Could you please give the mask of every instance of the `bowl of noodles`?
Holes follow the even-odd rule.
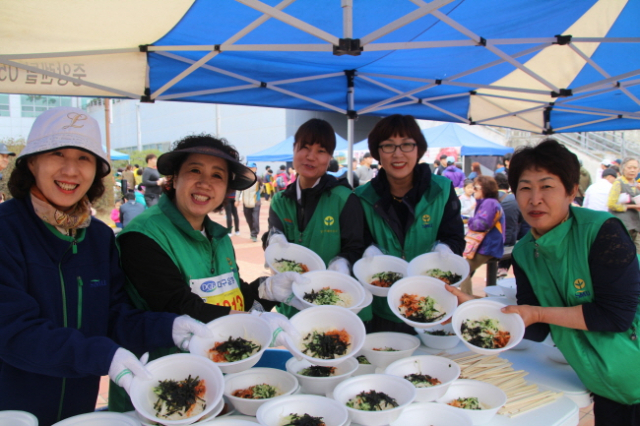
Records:
[[[482,299],[475,299],[462,304],[456,309],[451,323],[456,334],[471,351],[485,355],[493,355],[503,351],[511,349],[523,339],[525,330],[524,321],[520,315],[503,313],[501,309],[507,305],[494,301]]]
[[[456,309],[458,301],[454,295],[445,289],[443,282],[437,279],[425,276],[412,276],[398,281],[391,289],[387,297],[387,301],[391,311],[400,319],[411,327],[422,329],[430,328],[443,322],[450,318]]]
[[[189,346],[190,353],[207,358],[215,362],[224,374],[236,373],[248,369],[257,363],[271,342],[272,333],[267,322],[254,315],[244,314],[223,316],[210,322],[205,326],[212,332],[213,337],[205,338],[194,335],[191,339]]]
[[[441,397],[437,399],[437,402],[448,405],[454,408],[459,412],[466,414],[472,421],[473,425],[483,424],[489,422],[496,415],[500,408],[506,404],[507,400],[506,394],[497,386],[477,380],[459,379],[450,385],[445,394]]]
[[[292,286],[292,290],[296,298],[300,300],[305,306],[310,307],[326,305],[330,305],[348,308],[354,308],[360,306],[363,302],[365,298],[365,291],[358,281],[351,277],[339,272],[326,270],[327,271],[313,271],[306,274],[304,282],[294,282]]]
[[[353,273],[360,283],[375,296],[386,297],[391,286],[397,281],[408,276],[407,272],[408,264],[405,260],[394,256],[386,255],[382,255],[359,259],[353,266]]]
[[[451,253],[430,252],[416,257],[409,262],[407,270],[408,276],[426,276],[438,279],[447,284],[457,287],[469,276],[470,270],[469,264],[465,258]]]
[[[298,336],[285,335],[285,347],[297,358],[305,359],[314,365],[325,366],[335,366],[343,362],[348,358],[354,356],[363,346],[366,333],[363,322],[356,314],[345,308],[334,306],[317,306],[300,311],[289,320],[298,332]]]
[[[205,358],[191,354],[172,354],[149,362],[146,367],[153,377],[151,380],[143,380],[134,376],[130,390],[131,401],[137,413],[148,419],[169,426],[190,424],[207,415],[217,407],[223,396],[224,382],[222,372],[216,364]]]
[[[268,246],[265,251],[265,259],[267,264],[274,274],[284,272],[297,272],[302,274],[311,271],[326,270],[326,265],[320,256],[311,250],[301,245],[290,243],[285,247],[279,244],[275,243]]]

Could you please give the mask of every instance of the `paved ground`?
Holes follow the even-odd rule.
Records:
[[[264,254],[260,240],[257,242],[252,242],[250,238],[249,228],[243,216],[242,205],[238,209],[240,221],[239,231],[241,232],[239,236],[233,235],[232,239],[235,250],[241,278],[246,281],[250,282],[261,276],[270,274],[268,270],[264,268]],[[486,296],[483,290],[485,286],[486,269],[484,265],[477,270],[472,280],[474,295]],[[97,403],[97,408],[105,407],[107,405],[108,393],[108,378],[105,376],[101,382],[100,392]],[[260,215],[260,236],[268,230],[267,225],[269,206],[269,202],[262,201]],[[592,412],[592,406],[581,409],[579,426],[593,426],[594,422]],[[226,227],[226,216],[224,214],[212,213],[210,215],[211,219]],[[509,277],[514,277],[510,271]]]

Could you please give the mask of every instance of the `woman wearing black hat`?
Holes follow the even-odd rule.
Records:
[[[207,213],[220,210],[229,191],[245,190],[256,182],[256,176],[249,168],[239,162],[239,153],[224,141],[207,135],[187,136],[176,143],[173,150],[160,156],[157,163],[158,171],[167,177],[159,202],[131,221],[125,230],[119,234],[117,241],[120,250],[122,266],[128,279],[127,289],[136,306],[146,310],[187,314],[205,323],[225,315],[252,310],[269,311],[276,304],[259,296],[264,287],[286,288],[286,297],[291,293],[291,283],[301,275],[295,273],[279,274],[268,279],[260,278],[249,285],[240,279],[233,247],[226,228],[210,220]],[[126,396],[112,385],[110,390],[109,407],[111,411],[126,411],[132,408],[119,397]],[[261,315],[275,326],[288,330],[287,318],[268,312]],[[176,348],[169,348],[152,354],[152,358],[168,354]]]

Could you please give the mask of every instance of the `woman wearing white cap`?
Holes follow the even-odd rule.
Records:
[[[299,274],[291,272],[268,278],[260,278],[249,284],[241,281],[233,247],[226,228],[214,222],[208,217],[208,213],[221,210],[228,192],[245,190],[257,182],[254,172],[239,162],[239,153],[224,141],[208,135],[195,135],[186,137],[175,143],[173,150],[160,156],[157,163],[158,170],[167,180],[158,203],[131,221],[117,239],[121,255],[122,266],[127,277],[127,289],[137,307],[147,310],[188,315],[205,323],[226,315],[251,311],[269,322],[276,333],[278,327],[290,331],[289,324],[284,316],[268,312],[277,303],[290,295],[293,281],[300,278]],[[109,409],[113,411],[128,411],[132,408],[119,388],[110,386]],[[151,359],[176,351],[175,347],[168,346],[151,353]],[[278,288],[273,295],[272,288]]]
[[[101,376],[107,374],[128,391],[133,373],[145,378],[150,376],[143,364],[128,349],[141,353],[159,347],[180,344],[194,332],[207,336],[207,329],[193,319],[172,314],[146,313],[131,307],[124,288],[124,276],[120,267],[112,230],[103,223],[92,218],[90,212],[91,201],[101,196],[105,189],[101,179],[110,172],[109,162],[101,146],[98,123],[81,110],[63,107],[44,112],[36,120],[9,180],[8,186],[14,198],[0,206],[0,313],[0,410],[24,410],[37,415],[40,426],[48,426],[65,418],[94,410]]]

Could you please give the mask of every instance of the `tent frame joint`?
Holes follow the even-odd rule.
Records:
[[[142,103],[155,103],[155,99],[152,99],[151,97],[151,93],[150,88],[145,88],[144,94],[145,95],[141,96],[140,101]]]
[[[139,45],[139,51],[142,53],[147,53],[148,51],[149,44],[148,46],[148,44],[146,45]]]
[[[572,35],[555,35],[556,40],[554,43],[554,44],[561,45],[565,45],[570,44],[572,39]]]
[[[358,118],[358,114],[357,111],[353,110],[347,110],[346,113],[346,117],[347,115],[348,119],[356,119]]]
[[[573,96],[572,89],[566,89],[563,88],[559,89],[559,92],[553,91],[551,93],[551,97],[555,98],[560,97],[569,97]]]
[[[358,56],[362,53],[363,49],[360,39],[344,38],[340,38],[338,45],[333,45],[333,54],[336,56],[349,55],[354,56]]]

